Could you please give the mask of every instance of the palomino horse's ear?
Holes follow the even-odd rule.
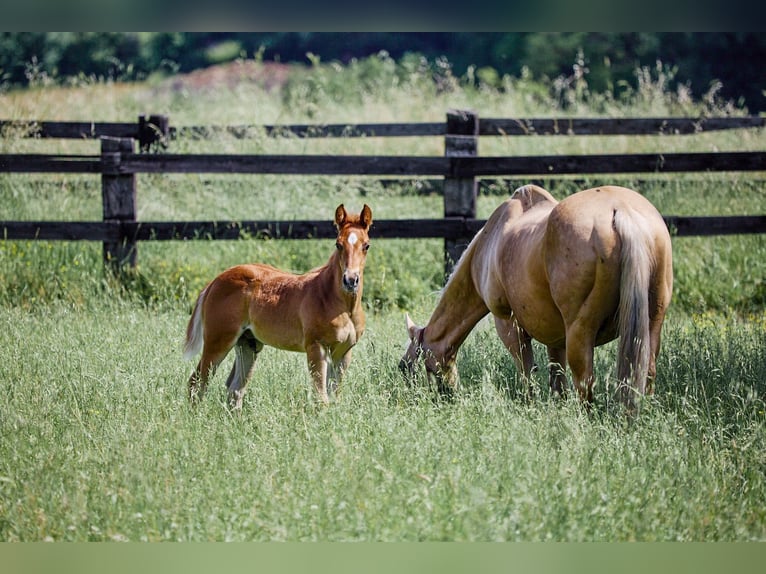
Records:
[[[372,223],[372,211],[368,205],[364,204],[363,208],[360,215],[360,223],[365,229],[369,229]]]
[[[334,222],[336,226],[339,230],[347,219],[347,213],[343,204],[340,204],[336,209]]]
[[[408,313],[406,313],[406,324],[408,333],[410,340],[414,341],[417,337],[419,328],[411,319]]]

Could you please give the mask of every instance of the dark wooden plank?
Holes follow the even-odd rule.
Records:
[[[766,126],[766,118],[755,116],[741,117],[697,118],[535,118],[501,119],[483,118],[480,122],[480,135],[505,135],[510,136],[533,135],[688,135],[703,132],[732,129],[757,128]]]
[[[482,228],[486,221],[482,219],[473,219],[458,217],[450,217],[442,219],[434,219],[430,220],[416,219],[375,220],[370,231],[371,238],[384,238],[388,239],[399,238],[416,239],[439,238],[457,240],[467,238],[471,238]]]
[[[313,138],[336,137],[415,137],[438,136],[444,135],[446,126],[442,123],[432,122],[412,123],[373,123],[351,124],[300,124],[284,125],[184,126],[170,127],[170,138],[175,139],[185,138],[194,139],[203,139],[216,135],[224,133],[237,138],[244,139],[264,134],[270,137],[290,137]]]
[[[100,173],[102,169],[100,156],[72,155],[17,154],[0,154],[0,172],[7,173]]]
[[[264,221],[240,221],[147,222],[123,223],[123,229],[127,235],[137,240],[221,239],[232,240],[248,237],[283,239],[331,239],[336,237],[336,231],[331,221],[326,220]],[[375,220],[370,233],[371,238],[451,238],[472,237],[483,225],[483,221],[456,217],[452,218],[425,220],[419,219]]]
[[[329,220],[299,220],[294,221],[204,221],[170,222],[119,222],[5,221],[0,221],[0,239],[15,240],[70,240],[115,241],[121,238],[141,240],[238,239],[245,237],[284,239],[331,239],[335,237],[335,229]],[[482,219],[447,218],[443,219],[411,219],[375,220],[370,234],[373,239],[407,238],[412,239],[473,237],[487,221]],[[766,233],[766,215],[740,216],[672,216],[663,216],[674,235],[679,237]]]
[[[680,237],[693,236],[705,236],[751,234],[757,234],[766,233],[766,215],[757,215],[755,216],[664,216],[666,223],[673,234]]]
[[[696,118],[481,118],[479,134],[492,136],[503,135],[515,136],[522,135],[681,135],[717,130],[765,127],[766,118],[755,116],[740,117]],[[224,132],[239,138],[245,138],[264,133],[270,136],[294,136],[308,138],[335,137],[412,137],[441,136],[446,133],[446,124],[439,122],[403,122],[397,123],[249,125],[222,126],[218,125],[169,127],[170,138],[191,138],[202,139]],[[102,136],[139,138],[139,127],[137,123],[121,122],[71,122],[24,120],[0,120],[0,130],[20,130],[28,137],[72,139],[94,139]]]
[[[121,235],[120,222],[103,222],[93,221],[83,222],[47,221],[0,221],[0,239],[15,240],[66,240],[75,241],[79,240],[98,241],[118,241]]]
[[[154,173],[232,173],[318,175],[388,175],[395,176],[418,175],[426,176],[433,175],[462,178],[478,176],[525,175],[548,176],[566,174],[713,171],[766,171],[766,152],[720,152],[716,153],[621,154],[571,156],[473,157],[396,156],[278,155],[226,155],[204,154],[191,155],[175,154],[131,155],[123,156],[121,170]]]
[[[560,156],[488,157],[384,156],[288,155],[158,154],[122,154],[119,166],[120,173],[226,173],[332,175],[446,176],[464,178],[477,176],[532,175],[550,176],[566,174],[715,171],[766,171],[766,152],[718,152],[714,153],[691,153]],[[0,159],[0,173],[100,173],[102,169],[101,156],[24,154],[1,154]]]
[[[25,137],[71,139],[96,139],[102,136],[138,138],[138,125],[134,123],[114,122],[71,122],[15,120],[11,121],[0,121],[0,131],[9,130],[23,130]]]
[[[138,222],[125,225],[126,234],[135,240],[187,240],[198,239],[235,240],[247,237],[282,239],[326,239],[336,237],[336,231],[331,221],[326,220],[306,221],[246,221],[197,221],[175,222]]]
[[[472,158],[453,158],[454,175],[500,176],[505,175],[546,175],[602,173],[678,172],[701,171],[766,171],[766,152],[718,152],[712,153],[625,154],[615,154],[571,156],[482,157]]]
[[[134,154],[123,155],[120,169],[125,172],[162,173],[224,173],[332,175],[447,175],[449,171],[449,159],[435,156],[376,156],[332,155],[233,155],[199,154],[192,155],[178,154]]]

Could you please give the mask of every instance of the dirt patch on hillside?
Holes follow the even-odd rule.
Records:
[[[235,61],[229,63],[213,66],[174,76],[168,81],[174,90],[182,90],[205,91],[223,88],[232,88],[242,83],[254,83],[269,91],[281,89],[287,81],[290,73],[294,70],[294,66],[286,64],[271,62]]]

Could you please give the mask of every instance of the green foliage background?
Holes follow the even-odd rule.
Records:
[[[532,73],[538,79],[551,81],[571,76],[574,63],[588,69],[591,89],[598,92],[611,92],[618,96],[638,87],[637,69],[654,66],[657,61],[672,62],[675,70],[672,88],[683,84],[699,97],[721,82],[724,97],[747,105],[754,112],[765,108],[761,67],[766,54],[766,35],[755,32],[681,33],[619,32],[582,32],[560,33],[529,32],[487,33],[451,32],[364,32],[271,32],[249,33],[199,32],[193,33],[171,32],[119,33],[115,32],[25,33],[0,32],[0,84],[28,85],[30,69],[38,69],[64,82],[81,77],[112,79],[141,79],[157,74],[184,72],[245,57],[257,57],[267,61],[310,64],[313,55],[319,54],[324,60],[347,64],[384,51],[395,59],[420,56],[430,61],[450,65],[457,76],[473,75],[486,84],[499,86],[505,76],[517,77]]]

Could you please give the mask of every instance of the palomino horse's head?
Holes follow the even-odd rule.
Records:
[[[440,394],[448,398],[452,397],[454,390],[457,389],[458,379],[457,370],[454,360],[444,359],[440,361],[433,349],[429,348],[424,341],[426,328],[415,325],[408,315],[406,315],[407,328],[409,339],[409,344],[399,364],[399,368],[403,375],[410,381],[414,381],[420,361],[423,362],[429,384],[434,383]]]
[[[366,203],[359,215],[349,214],[342,203],[336,208],[335,217],[335,225],[338,231],[336,242],[337,256],[336,261],[340,267],[342,287],[344,291],[354,294],[358,292],[362,279],[362,275],[366,260],[366,255],[369,248],[369,229],[372,223],[372,211]]]

